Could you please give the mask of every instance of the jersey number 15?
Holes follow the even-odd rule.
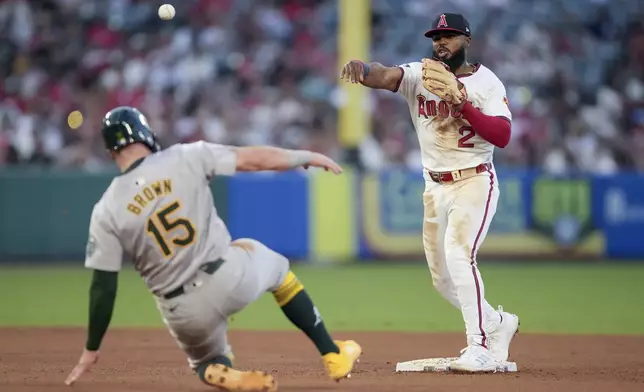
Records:
[[[149,217],[147,223],[147,233],[152,236],[163,254],[166,258],[170,257],[174,252],[173,248],[184,247],[191,245],[194,241],[196,237],[196,231],[191,221],[184,217],[177,217],[173,218],[169,216],[182,207],[178,201],[175,201],[170,204],[157,210],[155,214]],[[176,230],[182,227],[185,234],[182,236],[175,234]]]

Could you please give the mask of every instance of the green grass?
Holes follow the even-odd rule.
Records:
[[[644,334],[644,314],[641,303],[644,298],[644,264],[589,264],[585,263],[563,264],[512,264],[484,263],[481,268],[486,286],[487,298],[492,305],[501,304],[508,310],[520,314],[523,332],[627,334]],[[296,266],[294,270],[308,289],[331,329],[340,330],[455,331],[463,331],[461,313],[454,309],[433,290],[429,273],[424,264],[392,264],[360,265],[333,267]],[[0,314],[0,326],[84,326],[87,318],[87,294],[91,273],[81,268],[0,267],[0,296],[4,300]],[[121,273],[113,326],[162,326],[154,301],[135,272],[129,270]],[[268,294],[233,318],[232,329],[291,329],[290,325]]]

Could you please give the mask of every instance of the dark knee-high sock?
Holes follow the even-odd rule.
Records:
[[[210,365],[220,364],[228,367],[232,367],[232,362],[230,358],[226,356],[221,355],[214,358],[206,362],[199,365],[195,371],[195,372],[202,382],[209,384],[208,380],[206,378],[206,371]]]
[[[327,331],[320,314],[302,285],[297,278],[294,273],[289,271],[288,275],[284,282],[273,294],[277,302],[288,319],[297,327],[305,333],[316,346],[321,355],[325,355],[329,353],[339,353],[339,349]]]

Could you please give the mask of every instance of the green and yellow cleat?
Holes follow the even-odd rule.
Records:
[[[219,364],[208,365],[206,370],[204,379],[207,384],[218,388],[223,391],[236,392],[277,392],[277,383],[273,376],[261,371],[241,371]]]
[[[335,341],[341,353],[330,353],[323,356],[323,360],[328,374],[333,380],[338,381],[342,379],[351,377],[351,372],[356,362],[359,362],[359,358],[362,353],[363,352],[359,344],[352,340],[346,341]]]

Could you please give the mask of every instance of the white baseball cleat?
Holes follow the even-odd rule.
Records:
[[[495,372],[499,369],[500,364],[485,347],[477,345],[471,345],[461,351],[461,356],[450,363],[449,367],[451,371],[474,373],[481,372]]]
[[[498,361],[507,361],[509,356],[509,351],[510,345],[515,335],[519,329],[519,319],[517,315],[505,312],[501,306],[499,306],[498,311],[501,316],[501,322],[494,331],[489,332],[489,350],[493,357]]]

